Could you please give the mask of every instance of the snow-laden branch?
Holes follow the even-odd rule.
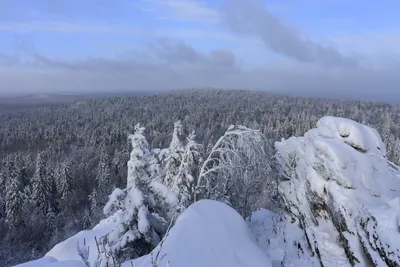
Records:
[[[260,177],[259,173],[268,169],[268,164],[261,164],[266,158],[264,137],[259,130],[255,130],[242,126],[230,126],[223,136],[216,142],[202,166],[200,170],[195,188],[195,201],[199,199],[201,194],[204,197],[218,198],[215,194],[222,195],[229,195],[231,191],[235,191],[232,187],[235,179],[247,179],[243,175],[246,171],[251,178]],[[244,183],[251,185],[262,181],[258,178],[251,183]]]

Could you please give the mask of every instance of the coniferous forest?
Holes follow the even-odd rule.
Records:
[[[280,176],[275,167],[274,142],[292,136],[301,136],[313,127],[321,117],[328,115],[348,118],[377,129],[387,147],[389,160],[400,165],[400,106],[374,102],[302,98],[255,91],[211,89],[191,90],[179,90],[162,93],[132,97],[115,97],[76,101],[75,103],[26,107],[0,108],[0,256],[0,266],[8,266],[40,257],[59,242],[80,231],[94,226],[110,212],[118,208],[119,200],[127,195],[126,184],[132,178],[131,189],[140,188],[146,198],[140,200],[155,214],[160,227],[152,229],[156,235],[145,236],[132,251],[122,250],[125,244],[120,243],[123,232],[109,240],[108,244],[121,246],[121,259],[124,253],[143,255],[152,250],[143,239],[157,244],[165,231],[162,226],[169,218],[168,207],[179,202],[178,210],[183,210],[198,198],[216,199],[229,204],[246,219],[254,209],[262,207],[279,211],[280,200],[275,188]],[[132,158],[141,158],[146,155],[146,166],[137,166],[129,163]],[[126,217],[142,217],[140,205],[135,205],[135,213]],[[178,199],[165,193],[164,186],[169,187]],[[162,181],[150,181],[146,176],[162,177]],[[230,154],[234,146],[239,156]]]

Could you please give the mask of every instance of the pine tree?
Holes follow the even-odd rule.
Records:
[[[20,181],[22,186],[25,186],[29,184],[29,179],[27,169],[28,164],[27,163],[25,159],[24,160],[20,153],[18,153],[15,158],[15,165],[18,170],[20,177]]]
[[[5,201],[6,207],[5,211],[6,215],[6,221],[7,225],[11,228],[17,228],[18,226],[22,226],[23,217],[22,213],[23,201],[21,189],[21,178],[18,171],[15,166],[14,162],[10,162],[7,164],[8,182],[6,188],[6,194]]]
[[[182,125],[180,121],[176,121],[174,125],[174,129],[171,142],[168,150],[168,154],[165,160],[165,173],[164,182],[169,188],[173,190],[174,193],[178,193],[177,178],[178,180],[179,167],[181,163],[183,154],[183,147],[182,143],[179,138],[182,133]]]
[[[46,162],[47,158],[44,153],[39,152],[37,156],[35,173],[33,177],[32,200],[33,204],[40,209],[43,214],[47,214],[50,207],[54,206],[54,202],[53,195],[54,191],[53,186],[53,178],[49,172]]]
[[[97,170],[97,174],[96,179],[98,183],[98,190],[100,194],[100,198],[101,197],[109,192],[111,180],[111,172],[109,164],[109,158],[104,146],[105,145],[102,145],[100,155],[100,157]]]
[[[63,161],[57,168],[55,173],[55,177],[58,196],[59,199],[64,202],[68,197],[71,191],[71,187],[72,181],[70,174],[70,170],[69,165],[66,161]]]
[[[116,188],[110,196],[109,201],[104,208],[105,215],[111,215],[116,211],[120,211],[117,215],[121,224],[102,240],[103,248],[99,256],[99,260],[102,266],[107,266],[109,262],[108,251],[103,250],[108,246],[119,263],[127,259],[141,256],[150,252],[157,244],[161,239],[167,229],[167,225],[172,218],[174,208],[177,203],[176,196],[164,185],[151,175],[155,173],[151,161],[154,157],[150,151],[146,140],[143,134],[145,129],[136,124],[135,130],[135,134],[129,137],[132,144],[132,151],[128,163],[127,188],[123,190]]]
[[[48,206],[46,214],[46,223],[49,230],[54,230],[56,225],[56,216],[57,216],[53,207],[52,206]]]
[[[96,189],[94,188],[92,192],[88,197],[89,202],[89,206],[87,209],[86,215],[90,220],[89,219],[90,223],[89,227],[94,221],[98,221],[100,219],[101,215],[101,211],[98,206],[98,194]]]
[[[5,215],[5,210],[6,186],[6,174],[5,169],[6,163],[4,162],[3,161],[0,170],[0,220],[3,216],[4,213]]]
[[[84,214],[82,220],[82,229],[86,229],[90,228],[93,224],[92,214],[91,213],[90,209],[86,208],[84,212]]]
[[[199,144],[195,141],[195,136],[194,132],[188,136],[183,155],[181,164],[179,168],[177,183],[179,206],[180,211],[182,211],[194,202],[194,192],[200,164],[201,165],[202,160],[201,151],[203,150],[203,146]]]

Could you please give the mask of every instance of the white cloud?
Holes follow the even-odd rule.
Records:
[[[220,19],[216,10],[205,5],[205,3],[198,0],[148,0],[148,3],[151,5],[146,9],[156,14],[158,19],[179,21],[188,22],[195,22],[209,24],[217,24]]]
[[[136,43],[124,43],[124,50],[128,47],[129,51],[116,58],[95,57],[78,60],[67,60],[55,59],[28,49],[17,48],[13,53],[0,54],[0,93],[9,92],[11,87],[13,92],[53,91],[87,91],[146,90],[211,86],[217,87],[250,88],[303,95],[363,98],[367,99],[392,101],[400,98],[398,87],[400,80],[395,59],[391,65],[384,63],[379,69],[374,66],[369,68],[347,64],[354,59],[341,51],[360,50],[377,54],[384,46],[393,56],[400,44],[400,36],[395,34],[345,35],[332,37],[331,42],[336,46],[328,47],[314,40],[304,38],[269,10],[265,10],[263,5],[253,5],[255,0],[228,0],[229,5],[223,7],[222,12],[226,23],[233,31],[222,28],[221,15],[216,8],[208,6],[200,0],[134,0],[126,9],[138,11],[148,24],[136,27],[128,27],[126,23],[135,24],[124,19],[124,25],[100,23],[95,22],[35,21],[27,23],[17,22],[1,22],[0,31],[15,32],[41,32],[88,33],[147,36],[143,42],[161,35],[171,37],[159,39],[147,46],[138,48]],[[154,31],[146,33],[145,29],[154,26]],[[246,55],[245,65],[241,59],[242,55]],[[120,42],[120,38],[111,38],[115,42]],[[329,66],[334,67],[329,69],[321,66]],[[273,53],[280,56],[271,57]]]
[[[122,27],[118,25],[104,24],[84,22],[51,21],[31,21],[29,22],[4,22],[0,24],[0,32],[24,33],[41,32],[50,32],[73,33],[82,33],[105,34],[132,35],[137,36],[141,36],[149,33],[143,28],[133,27]]]
[[[343,49],[348,50],[356,51],[360,53],[368,54],[368,55],[380,53],[399,53],[400,41],[400,31],[381,31],[379,32],[367,32],[355,34],[346,34],[334,35],[327,38],[332,42]]]
[[[72,61],[52,59],[34,52],[26,52],[24,62],[16,55],[0,55],[0,72],[4,75],[0,76],[0,95],[9,92],[11,87],[13,93],[52,92],[68,91],[73,92],[89,92],[131,90],[147,90],[212,86],[213,87],[255,89],[309,96],[328,97],[360,98],[372,100],[395,101],[400,98],[398,87],[400,80],[396,67],[380,69],[367,68],[327,69],[308,63],[278,62],[256,66],[244,66],[232,51],[225,49],[212,50],[208,52],[200,52],[184,41],[162,38],[147,47],[146,53],[135,51],[120,58],[90,58],[78,61]]]
[[[265,45],[266,49],[287,57],[299,62],[312,63],[325,67],[355,67],[358,63],[355,58],[349,57],[344,55],[334,47],[330,46],[325,46],[310,39],[300,35],[298,30],[288,25],[278,17],[267,10],[263,2],[256,0],[226,0],[220,10],[223,21],[232,31],[246,38],[251,37],[259,38]]]

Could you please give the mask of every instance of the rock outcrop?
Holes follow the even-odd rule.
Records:
[[[313,256],[317,258],[321,266],[400,266],[400,174],[399,167],[387,160],[385,147],[380,136],[377,131],[369,127],[347,119],[332,117],[324,117],[317,123],[317,127],[306,133],[304,137],[293,137],[275,144],[277,152],[276,158],[281,167],[283,180],[279,188],[287,212],[291,218],[292,223],[296,224],[303,230],[308,249]]]

